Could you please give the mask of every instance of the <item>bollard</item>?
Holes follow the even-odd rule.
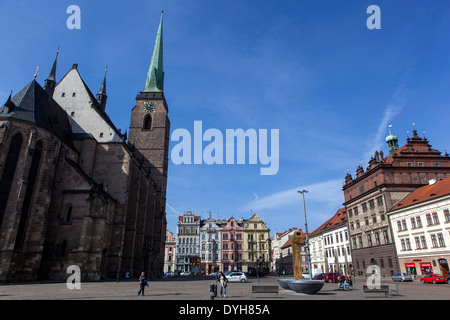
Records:
[[[216,287],[214,283],[211,283],[210,286],[210,300],[214,300],[214,298],[216,295],[215,287]]]

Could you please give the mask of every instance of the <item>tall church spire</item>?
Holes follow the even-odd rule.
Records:
[[[164,81],[163,62],[163,12],[162,12],[153,53],[153,54],[149,70],[147,76],[145,88],[142,92],[163,92]]]
[[[56,74],[57,60],[59,53],[59,47],[58,49],[54,63],[50,73],[44,83],[44,90],[50,99],[53,96],[54,90],[56,86]]]
[[[100,106],[100,108],[104,113],[105,111],[107,98],[106,89],[106,82],[107,68],[106,66],[104,79],[103,81],[100,89],[96,97],[97,100]]]

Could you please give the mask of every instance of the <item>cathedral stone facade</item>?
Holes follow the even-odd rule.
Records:
[[[64,280],[68,278],[67,268],[72,265],[80,267],[82,281],[122,277],[127,271],[136,276],[144,271],[148,274],[161,274],[163,270],[166,227],[165,211],[170,123],[168,116],[168,109],[163,90],[162,49],[162,17],[144,90],[137,96],[135,108],[130,108],[131,116],[129,137],[116,128],[106,112],[106,76],[96,97],[83,80],[76,64],[57,84],[56,80],[57,58],[43,87],[34,79],[0,108],[0,281]]]

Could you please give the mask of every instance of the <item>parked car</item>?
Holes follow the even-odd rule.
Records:
[[[170,271],[163,274],[165,275],[163,276],[168,277],[175,276],[176,275],[174,271]]]
[[[413,281],[413,280],[412,276],[405,273],[397,273],[393,275],[392,278],[393,281],[398,281],[402,282],[407,281]]]
[[[307,272],[303,272],[302,275],[303,279],[311,279],[310,274]]]
[[[324,280],[325,282],[332,283],[336,283],[338,282],[338,278],[341,277],[341,281],[342,279],[343,281],[347,278],[345,276],[339,273],[325,273],[320,275],[321,279],[318,280]]]
[[[226,276],[228,280],[228,282],[246,282],[248,281],[246,276],[244,272],[238,271],[234,271],[236,272],[232,272],[227,275]]]
[[[224,272],[225,276],[227,276],[232,273],[235,272],[243,272],[240,270],[231,270]]]
[[[188,276],[192,273],[188,271],[184,271],[179,274],[182,276]]]
[[[441,283],[446,283],[447,281],[447,280],[444,276],[437,274],[439,275],[433,274],[429,274],[421,278],[422,283],[434,283],[432,284]]]
[[[327,273],[319,273],[315,275],[313,279],[318,280],[323,280],[326,274]]]
[[[447,283],[450,284],[450,277],[447,278]]]

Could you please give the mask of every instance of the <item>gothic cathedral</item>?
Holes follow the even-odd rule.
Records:
[[[127,273],[136,276],[145,271],[149,275],[162,274],[164,261],[164,247],[167,225],[165,212],[170,124],[164,90],[162,16],[145,87],[136,98],[136,104],[132,111],[128,136],[117,129],[107,114],[106,72],[98,94],[94,95],[83,80],[76,63],[58,84],[56,80],[57,55],[52,69],[43,87],[34,79],[0,108],[0,281],[67,280],[67,267],[75,265],[81,269],[82,281],[121,278]]]

